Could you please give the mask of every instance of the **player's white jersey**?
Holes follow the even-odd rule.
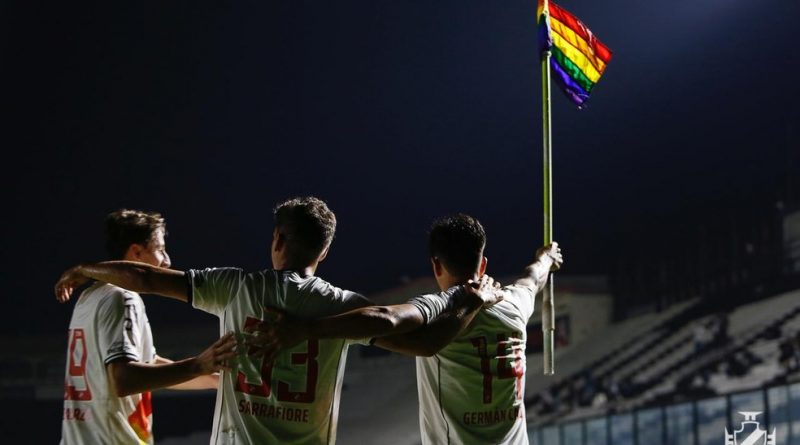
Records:
[[[64,408],[62,426],[62,444],[149,444],[153,442],[151,397],[149,392],[118,398],[110,386],[105,364],[122,357],[141,362],[153,362],[155,355],[152,334],[142,299],[138,294],[107,284],[97,283],[82,293],[75,306],[70,323],[65,379]]]
[[[253,358],[242,347],[232,372],[223,372],[217,398],[211,444],[331,444],[335,443],[339,397],[348,346],[353,340],[332,339],[328,340],[309,340],[280,353],[272,366],[265,365],[261,357]],[[305,319],[314,319],[337,314],[367,305],[368,301],[358,294],[337,288],[317,277],[301,277],[295,272],[269,270],[255,273],[246,273],[239,269],[222,268],[188,271],[194,307],[218,316],[220,320],[220,333],[235,332],[241,344],[243,329],[250,324],[264,320],[264,307],[279,308],[294,316]]]
[[[416,362],[420,408],[420,425],[423,445],[460,444],[498,444],[519,445],[528,443],[524,408],[526,324],[533,313],[535,290],[518,284],[504,287],[504,300],[488,309],[481,310],[470,325],[452,342],[432,357],[417,357]],[[422,310],[423,314],[433,313],[446,303],[441,294],[416,297],[410,301]]]

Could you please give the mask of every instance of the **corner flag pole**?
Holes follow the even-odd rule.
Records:
[[[548,47],[542,60],[542,81],[543,115],[544,181],[544,245],[553,242],[552,229],[552,167],[551,156],[552,152],[551,131],[551,74],[549,69],[551,52]],[[552,273],[544,290],[542,304],[543,356],[543,375],[554,375],[554,338],[555,322],[553,295],[554,283]],[[548,0],[543,0],[543,12],[544,20],[549,20],[549,9]]]

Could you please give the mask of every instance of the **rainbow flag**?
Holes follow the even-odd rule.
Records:
[[[584,106],[593,88],[603,73],[612,55],[610,49],[597,39],[589,29],[577,18],[551,1],[548,1],[549,16],[545,17],[543,9],[543,0],[539,0],[537,11],[539,30],[540,53],[543,58],[546,51],[550,50],[551,54],[550,63],[556,83],[560,86],[569,99],[580,108]]]

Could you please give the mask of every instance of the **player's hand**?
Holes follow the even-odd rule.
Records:
[[[560,247],[559,247],[557,242],[553,242],[538,249],[536,255],[537,260],[551,263],[550,271],[555,271],[561,268],[563,262],[563,258]]]
[[[482,306],[485,308],[493,306],[503,300],[503,294],[501,290],[501,286],[499,282],[495,282],[491,276],[484,274],[478,281],[470,280],[468,282],[464,287],[465,291],[469,297],[479,298],[482,302]]]
[[[58,302],[63,303],[68,302],[74,290],[90,281],[91,279],[81,274],[81,266],[76,266],[69,269],[63,273],[54,288],[55,296]]]
[[[264,356],[264,363],[272,363],[279,352],[306,340],[310,337],[310,331],[307,323],[293,317],[278,309],[268,307],[264,309],[265,315],[265,321],[249,326],[245,330],[252,335],[247,337],[246,343],[249,347],[248,354],[254,356]]]
[[[229,332],[214,343],[208,348],[194,358],[197,375],[205,375],[212,374],[221,370],[231,370],[227,361],[237,356],[236,347],[236,339],[233,333]]]

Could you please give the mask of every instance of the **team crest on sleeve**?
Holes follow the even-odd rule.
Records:
[[[760,425],[756,418],[762,412],[740,412],[745,418],[741,425],[740,429],[736,430],[732,433],[728,432],[727,427],[725,430],[725,445],[776,445],[776,428],[770,434],[765,430],[760,428]]]

